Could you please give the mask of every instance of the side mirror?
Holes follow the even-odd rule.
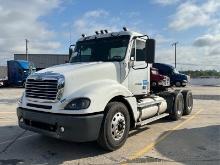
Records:
[[[145,50],[146,60],[145,58],[146,63],[154,63],[155,61],[155,40],[153,39],[147,39],[146,41]]]
[[[74,45],[70,45],[69,50],[69,61],[71,57],[73,52],[73,48],[72,47],[76,46]]]

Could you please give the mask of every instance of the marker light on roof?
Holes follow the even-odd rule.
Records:
[[[127,31],[127,28],[125,27],[122,28],[124,29],[122,30]]]

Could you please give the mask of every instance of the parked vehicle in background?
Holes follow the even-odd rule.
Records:
[[[7,78],[3,79],[0,80],[0,84],[3,86],[23,86],[24,88],[26,80],[28,76],[36,71],[36,70],[33,64],[30,62],[23,60],[9,60],[11,61],[7,61]]]
[[[167,64],[159,63],[155,63],[154,62],[153,67],[158,69],[160,74],[164,75],[169,76],[170,80],[170,82],[171,86],[175,86],[174,85],[178,87],[185,87],[189,81],[190,77],[187,75],[179,73],[177,69],[172,66]]]
[[[159,73],[158,69],[151,67],[150,80],[151,80],[150,84],[151,82],[151,89],[162,90],[163,90],[169,87],[170,85],[170,78],[167,76],[159,74]]]

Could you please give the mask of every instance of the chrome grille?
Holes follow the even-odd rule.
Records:
[[[34,79],[28,79],[26,83],[26,87],[25,94],[26,92],[26,97],[31,98],[41,99],[48,100],[56,100],[57,95],[58,91],[58,80],[54,79],[53,80],[47,79],[38,80]]]

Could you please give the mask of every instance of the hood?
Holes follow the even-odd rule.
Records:
[[[180,73],[176,74],[178,73],[175,73],[175,76],[178,78],[182,79],[187,80],[187,75]]]
[[[60,74],[64,76],[65,81],[64,92],[64,96],[67,96],[78,90],[84,86],[86,86],[97,81],[104,80],[111,80],[120,82],[120,63],[118,62],[90,62],[88,63],[69,63],[61,65],[59,65],[44,69],[40,71],[36,72],[36,74]]]
[[[95,65],[103,63],[104,62],[92,62],[88,63],[69,63],[58,65],[53,66],[39,71],[36,73],[43,73],[47,72],[56,73],[65,74],[70,71],[83,68],[91,67]]]

